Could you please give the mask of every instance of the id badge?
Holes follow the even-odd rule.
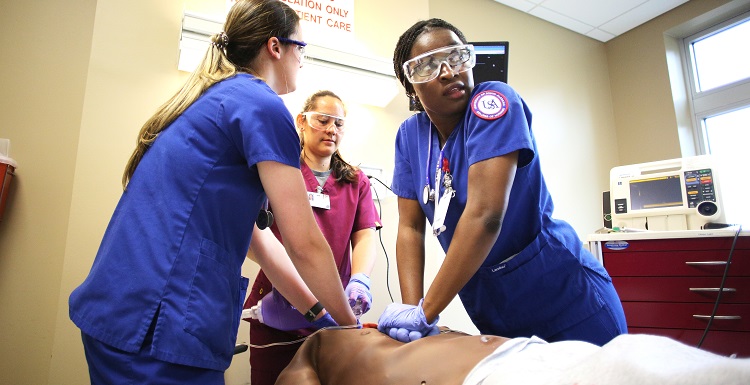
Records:
[[[313,192],[308,192],[308,199],[312,207],[320,208],[328,210],[330,209],[330,197],[325,194]]]
[[[442,196],[436,206],[434,214],[432,227],[433,229],[433,235],[436,236],[440,235],[446,228],[444,225],[444,223],[451,200],[454,194],[454,190],[448,186],[445,190]]]

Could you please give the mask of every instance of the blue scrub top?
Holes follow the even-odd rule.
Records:
[[[512,88],[501,82],[482,82],[474,88],[464,117],[447,139],[442,151],[449,164],[455,191],[445,221],[446,230],[437,238],[447,253],[457,224],[466,204],[469,167],[474,163],[518,151],[518,165],[501,231],[495,243],[481,267],[459,293],[468,314],[481,333],[512,337],[536,335],[544,338],[579,322],[599,310],[604,304],[588,274],[597,274],[610,280],[605,270],[582,246],[582,242],[568,223],[552,218],[553,203],[542,174],[534,137],[531,129],[532,115],[526,104]],[[428,221],[432,222],[435,202],[422,202],[422,190],[427,183],[434,189],[437,164],[441,150],[437,135],[426,113],[419,113],[406,120],[397,132],[395,165],[392,189],[399,197],[418,200]],[[432,135],[432,149],[428,149]]]
[[[151,355],[163,361],[225,371],[231,361],[248,280],[239,274],[248,249],[254,223],[265,197],[256,166],[260,161],[273,161],[299,168],[300,145],[292,117],[280,98],[262,81],[248,74],[239,74],[212,86],[159,135],[143,157],[119,202],[108,226],[88,277],[69,297],[70,317],[83,332],[105,343],[128,352],[138,352],[151,324],[155,322]]]

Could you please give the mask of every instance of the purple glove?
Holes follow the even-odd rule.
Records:
[[[332,327],[339,326],[329,313],[327,311],[326,314],[317,320],[316,320],[312,322],[312,326],[316,329],[321,329],[327,327]]]
[[[370,278],[366,275],[362,273],[357,273],[352,275],[345,289],[346,295],[357,319],[363,314],[370,310],[372,300],[372,296],[370,290]]]
[[[426,336],[439,334],[439,328],[437,327],[438,317],[431,323],[427,323],[425,315],[422,306],[423,298],[417,306],[413,305],[399,304],[395,303],[388,305],[380,317],[378,323],[378,330],[389,335],[389,336],[402,342],[410,342]]]
[[[319,329],[323,327],[334,326],[338,326],[328,312],[318,320],[309,323],[302,314],[294,307],[279,293],[274,289],[259,301],[259,321],[268,326],[277,329],[287,331],[292,331],[300,329],[314,328]]]

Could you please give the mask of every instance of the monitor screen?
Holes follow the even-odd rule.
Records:
[[[492,42],[469,42],[469,44],[473,44],[475,48],[476,60],[476,64],[473,69],[474,85],[478,84],[482,82],[491,80],[500,81],[507,83],[508,77],[508,64],[509,42],[505,41],[496,41]]]
[[[668,176],[637,180],[632,180],[629,185],[630,189],[631,205],[631,210],[642,210],[669,207],[678,207],[683,205],[681,185],[681,180],[679,175],[668,175]]]

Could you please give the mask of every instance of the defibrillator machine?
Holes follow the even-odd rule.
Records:
[[[717,171],[709,155],[699,156],[614,167],[610,173],[610,196],[612,227],[621,229],[665,231],[670,230],[698,230],[711,227],[707,224],[721,223],[725,221]]]

